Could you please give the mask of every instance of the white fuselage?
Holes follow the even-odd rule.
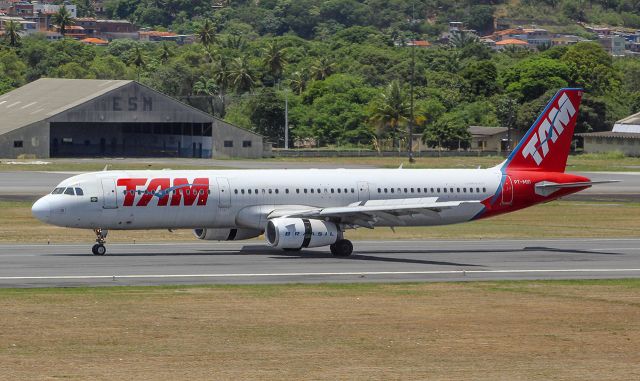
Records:
[[[48,195],[40,200],[38,210],[50,211],[42,219],[53,224],[67,227],[113,229],[243,228],[264,229],[269,213],[279,208],[293,210],[311,207],[320,208],[342,206],[374,200],[397,200],[436,199],[440,202],[449,201],[482,200],[494,195],[500,185],[502,174],[498,168],[470,170],[464,169],[420,170],[411,169],[257,170],[237,170],[215,171],[211,170],[111,171],[88,173],[72,177],[62,182],[56,189],[81,188],[82,195],[61,193]],[[481,211],[482,205],[471,204],[467,207],[457,208],[434,215],[422,214],[402,216],[402,225],[410,226],[447,224],[468,221]]]

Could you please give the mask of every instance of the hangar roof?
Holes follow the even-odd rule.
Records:
[[[75,79],[42,78],[0,96],[0,135],[48,118],[86,102],[96,97],[133,82],[129,80],[109,80]]]

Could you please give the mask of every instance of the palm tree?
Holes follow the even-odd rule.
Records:
[[[140,81],[140,72],[142,68],[146,67],[146,60],[142,52],[139,47],[136,47],[132,62],[135,67],[136,65],[137,71],[137,80]]]
[[[207,96],[208,103],[211,115],[215,115],[215,106],[213,97],[215,96],[218,91],[218,87],[214,79],[208,78],[203,77],[195,83],[193,88],[193,92],[197,94],[202,94]]]
[[[289,86],[291,87],[292,91],[299,95],[301,95],[304,90],[306,86],[307,80],[307,73],[303,67],[302,71],[297,71],[293,73],[289,81],[290,82]]]
[[[225,95],[229,86],[230,76],[230,71],[227,64],[227,61],[223,55],[218,55],[215,60],[211,68],[212,72],[211,78],[214,80],[216,85],[218,89],[218,97],[220,101],[220,117],[224,118],[226,111]]]
[[[213,24],[209,19],[205,19],[204,25],[203,23],[197,32],[200,42],[206,47],[207,47],[216,41],[216,29]]]
[[[21,28],[20,24],[12,20],[5,24],[5,36],[8,41],[10,46],[15,47],[19,44],[20,37],[19,32],[20,28]]]
[[[246,48],[246,41],[242,36],[238,35],[229,35],[222,43],[222,47],[242,51]]]
[[[319,80],[323,80],[329,76],[334,73],[335,64],[328,57],[324,56],[318,59],[315,64],[312,65],[311,69],[313,78]]]
[[[167,43],[163,43],[162,46],[162,50],[160,56],[160,61],[164,64],[166,64],[173,55],[173,53]]]
[[[255,76],[246,55],[233,60],[229,72],[229,82],[238,92],[242,92],[251,91],[256,81]]]
[[[263,55],[263,63],[266,67],[269,73],[273,76],[274,82],[278,82],[287,63],[286,56],[286,48],[281,48],[279,45],[277,40],[267,43],[266,47],[262,49]]]
[[[66,28],[74,24],[74,21],[70,13],[64,4],[59,10],[59,11],[52,16],[53,23],[57,25],[60,29],[60,33],[64,36],[66,32]]]
[[[475,43],[479,41],[478,37],[471,33],[463,31],[459,31],[450,35],[449,42],[451,46],[457,49],[461,49],[471,44]]]
[[[377,125],[381,130],[390,129],[392,136],[394,150],[397,144],[398,127],[409,120],[410,110],[410,106],[406,94],[403,93],[400,83],[395,79],[388,86],[372,103],[373,106],[370,121]]]

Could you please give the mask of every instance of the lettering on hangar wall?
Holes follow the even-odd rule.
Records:
[[[152,97],[140,96],[112,96],[111,99],[111,111],[153,111],[153,101]]]

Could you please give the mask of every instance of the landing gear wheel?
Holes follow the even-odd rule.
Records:
[[[351,255],[353,251],[353,245],[350,240],[343,239],[339,239],[334,244],[330,245],[330,249],[333,256],[340,257],[347,257]]]
[[[302,248],[285,248],[282,250],[286,251],[291,252],[298,252],[302,250]]]
[[[107,230],[103,229],[94,229],[97,238],[96,239],[96,244],[92,247],[92,251],[93,255],[102,256],[106,254],[106,247],[103,245],[106,243],[106,239],[108,232]]]
[[[105,255],[106,251],[106,247],[104,245],[100,244],[95,244],[92,248],[92,252],[94,255],[98,255],[100,256]]]

